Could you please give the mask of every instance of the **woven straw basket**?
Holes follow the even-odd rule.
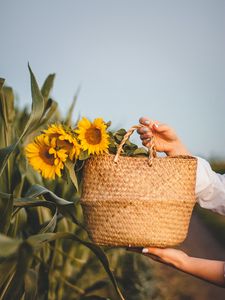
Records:
[[[141,247],[148,246],[165,247],[177,245],[183,241],[186,237],[191,216],[195,201],[196,158],[189,156],[165,157],[156,157],[153,142],[149,150],[149,158],[141,156],[128,157],[120,155],[123,145],[128,138],[138,126],[133,126],[127,133],[121,143],[116,155],[106,154],[92,157],[87,160],[84,167],[82,195],[81,201],[86,227],[90,237],[94,242],[100,245],[121,246],[132,246]]]

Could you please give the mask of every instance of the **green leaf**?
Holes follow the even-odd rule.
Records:
[[[109,263],[107,257],[102,249],[97,245],[93,244],[93,243],[82,240],[74,234],[62,232],[57,232],[59,233],[48,233],[30,236],[27,240],[28,243],[32,245],[38,249],[39,248],[46,243],[53,241],[57,239],[70,239],[78,242],[82,244],[91,250],[97,257],[102,264],[110,279],[120,299],[125,300],[118,286],[115,278],[110,268]]]
[[[59,197],[54,193],[48,189],[42,186],[38,185],[34,185],[30,187],[25,195],[25,196],[30,198],[34,198],[38,197],[42,195],[44,196],[46,200],[56,203],[58,206],[62,206],[71,205],[71,202],[68,201],[60,197]]]
[[[13,91],[11,87],[3,87],[4,101],[2,101],[3,114],[5,122],[6,127],[8,128],[9,124],[12,124],[13,121],[15,116],[14,105],[14,96]]]
[[[4,259],[4,261],[1,261],[0,268],[0,275],[1,273],[0,280],[0,287],[1,291],[3,289],[3,285],[10,282],[10,278],[12,278],[13,274],[14,272],[15,274],[16,264],[16,258],[9,257],[8,259]]]
[[[141,147],[139,148],[135,150],[134,149],[133,155],[141,155],[148,156],[148,152],[145,148]]]
[[[11,154],[15,149],[18,144],[18,142],[15,143],[10,145],[10,146],[0,149],[0,176],[1,176],[3,172],[6,165],[7,161],[9,158]]]
[[[71,160],[67,160],[65,164],[65,166],[67,169],[69,173],[70,178],[77,191],[78,193],[79,191],[79,187],[77,177],[75,171],[75,164],[70,161]]]
[[[25,145],[30,142],[30,141],[35,135],[39,135],[40,131],[44,129],[42,128],[51,122],[52,117],[57,113],[57,109],[58,105],[57,102],[51,99],[48,99],[47,102],[45,109],[44,115],[43,115],[41,120],[33,126],[33,131],[26,135],[26,136],[24,140],[23,139],[23,144]]]
[[[120,129],[114,133],[114,135],[118,135],[123,136],[126,134],[126,130],[122,128],[123,129]]]
[[[8,287],[4,297],[4,300],[20,299],[22,296],[24,292],[24,279],[28,268],[30,264],[33,253],[33,248],[29,243],[25,242],[23,242],[19,247],[18,252],[16,270],[15,274],[13,278]]]
[[[1,91],[1,90],[4,84],[5,80],[4,78],[0,78],[0,93]]]
[[[81,151],[79,155],[79,160],[84,160],[88,159],[90,155],[89,155],[87,150],[83,151]]]
[[[42,225],[42,227],[39,233],[52,232],[53,232],[56,226],[57,218],[57,209],[55,204],[51,202],[40,200],[42,201],[35,200],[31,198],[19,198],[21,199],[16,199],[18,200],[14,202],[14,206],[19,208],[36,207],[42,206],[50,209],[52,213],[52,217],[49,221]]]
[[[68,126],[71,126],[72,124],[72,114],[78,98],[80,91],[80,86],[79,86],[76,93],[74,97],[71,105],[69,109],[65,120],[65,124]]]
[[[85,289],[85,295],[91,292],[104,288],[107,286],[109,282],[105,280],[100,280],[96,282],[90,286],[86,288]]]
[[[42,126],[48,122],[56,111],[58,106],[58,103],[52,99],[50,97],[47,101],[45,114],[43,120],[42,119],[41,124]]]
[[[0,251],[0,256],[1,258],[5,258],[10,256],[15,253],[16,253],[21,243],[21,240],[15,239],[13,239],[5,235],[1,234],[0,235],[0,246],[1,244]]]
[[[107,121],[109,122],[105,123],[108,129],[111,125],[113,123],[111,121]]]
[[[5,193],[0,191],[0,196],[1,198],[10,199],[11,195],[12,194]]]
[[[0,149],[6,147],[7,147],[13,142],[14,134],[13,128],[12,126],[14,119],[15,115],[14,106],[14,96],[13,91],[11,88],[7,87],[3,87],[2,91],[0,93],[0,125],[1,123],[0,130]],[[8,189],[9,189],[11,181],[11,173],[12,169],[10,168],[10,164],[8,164],[7,173],[7,174],[5,172],[5,176],[7,175],[7,180],[9,184],[8,185]]]
[[[48,98],[49,100],[50,93],[53,87],[55,76],[55,74],[50,74],[46,79],[41,89],[41,93],[43,97],[44,98],[46,103],[47,103]]]
[[[45,104],[45,102],[37,83],[36,79],[28,63],[29,73],[30,71],[31,85],[32,103],[32,112],[30,118],[27,125],[29,125],[31,126],[37,122],[39,122],[44,112]],[[26,129],[28,129],[27,127],[26,125]]]
[[[72,221],[86,231],[85,227],[84,226],[77,218],[75,214],[75,212],[74,205],[77,203],[78,199],[77,200],[76,198],[74,202],[70,202],[64,199],[59,197],[54,193],[48,189],[42,186],[38,185],[32,185],[25,195],[27,197],[34,198],[38,197],[42,195],[47,200],[55,203],[58,208],[59,211],[62,215],[66,217],[70,217]]]
[[[10,225],[11,216],[13,209],[13,194],[12,196],[11,194],[9,199],[4,198],[0,198],[2,199],[1,204],[0,211],[1,209],[0,227],[0,232],[5,233],[7,233]]]
[[[133,143],[128,140],[127,140],[124,145],[124,148],[128,148],[132,150],[134,150],[138,148],[138,146],[137,145]]]
[[[29,268],[25,276],[24,284],[25,296],[24,300],[32,300],[36,299],[37,294],[38,278],[38,274],[34,270],[30,269]]]
[[[33,130],[33,126],[37,123],[39,123],[41,119],[44,112],[44,108],[45,104],[44,99],[40,91],[34,75],[29,65],[28,66],[30,73],[31,82],[32,102],[32,110],[29,118],[21,135],[15,143],[6,148],[0,149],[0,176],[1,176],[8,160],[11,154],[16,148],[20,142],[23,137],[31,131]]]

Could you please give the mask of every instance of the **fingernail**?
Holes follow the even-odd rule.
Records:
[[[148,253],[148,248],[143,248],[142,251],[142,253]]]
[[[154,123],[153,125],[157,128],[159,127],[159,125]]]
[[[145,119],[144,124],[149,125],[150,123],[150,121],[146,120]]]
[[[147,128],[144,128],[143,127],[142,132],[146,132],[150,129]]]

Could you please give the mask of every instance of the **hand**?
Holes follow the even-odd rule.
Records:
[[[149,120],[151,119],[147,118],[142,117],[139,121],[144,127],[141,128],[137,131],[140,135],[141,140],[142,138],[142,143],[144,146],[148,146],[153,135],[154,135],[155,139],[154,141],[155,143],[156,151],[161,152],[165,152],[168,156],[185,155],[191,155],[190,153],[183,144],[180,140],[176,133],[172,128],[165,124],[161,124],[160,125],[158,121]]]
[[[184,264],[185,264],[189,257],[187,254],[180,250],[171,248],[156,248],[152,247],[146,248],[134,248],[130,247],[132,248],[128,248],[125,250],[141,253],[146,256],[151,258],[154,260],[173,267],[179,269],[181,269]]]
[[[134,252],[142,253],[146,256],[151,258],[154,260],[173,267],[181,271],[219,286],[225,287],[225,281],[224,274],[225,262],[221,261],[198,258],[189,256],[187,254],[180,250],[169,248],[163,248],[165,249],[151,247],[147,248],[141,248],[130,247],[126,248],[126,250]]]

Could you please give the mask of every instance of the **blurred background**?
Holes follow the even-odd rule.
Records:
[[[224,135],[225,125],[225,0],[219,0],[163,0],[159,1],[143,0],[138,1],[128,0],[119,1],[93,0],[80,1],[74,0],[60,1],[0,0],[1,8],[0,24],[2,35],[0,51],[0,76],[6,78],[7,84],[14,87],[21,106],[31,103],[29,76],[27,66],[28,60],[38,80],[40,85],[49,73],[56,73],[53,95],[58,102],[62,113],[66,112],[78,87],[82,86],[73,118],[83,115],[93,118],[101,116],[107,121],[111,119],[113,128],[128,127],[137,123],[140,116],[146,116],[172,125],[192,152],[207,158],[225,159],[225,139]]]

